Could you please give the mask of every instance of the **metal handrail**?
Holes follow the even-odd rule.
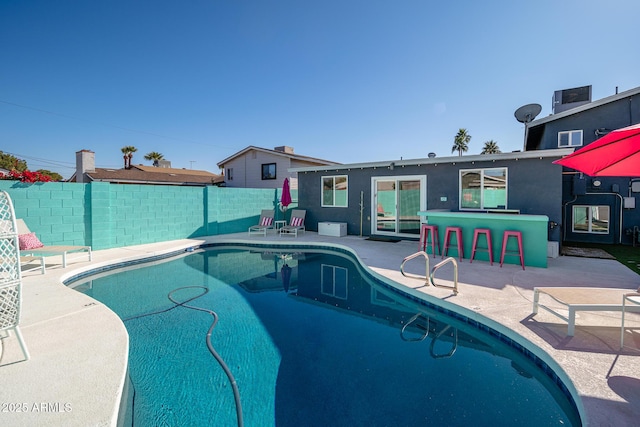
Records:
[[[426,268],[425,272],[429,272],[429,258],[428,254],[424,251],[420,251],[415,253],[404,258],[401,265],[400,270],[401,274],[406,277],[416,279],[425,280],[425,285],[428,285],[428,276],[420,276],[412,274],[405,273],[404,268],[405,263],[408,261],[418,257],[418,256],[422,256],[425,258]]]
[[[457,262],[454,257],[450,257],[445,259],[433,267],[430,274],[429,278],[432,285],[436,287],[441,287],[445,288],[452,289],[455,295],[459,294],[458,293],[458,287],[457,289],[458,281],[458,266]],[[452,286],[436,284],[434,280],[434,275],[436,271],[441,267],[448,263],[453,263],[454,267],[454,285]]]
[[[420,313],[415,314],[402,328],[400,336],[404,341],[411,342],[422,341],[429,335],[430,320],[428,316],[423,316],[427,319],[426,332],[422,336],[415,338],[406,338],[404,334],[407,327],[414,322],[424,314]]]
[[[458,339],[457,329],[453,328],[452,345],[453,343],[451,350],[446,354],[435,354],[434,350],[435,342],[449,329],[453,327],[451,325],[448,325],[444,328],[432,339],[430,347],[430,353],[433,358],[447,358],[453,356],[457,349]]]
[[[425,281],[425,286],[429,286],[429,282],[434,286],[452,289],[455,295],[459,294],[457,286],[458,282],[458,264],[454,257],[448,257],[433,267],[428,277],[407,273],[404,271],[404,267],[407,262],[420,256],[424,257],[425,261],[425,271],[429,273],[430,267],[430,259],[428,254],[424,251],[420,251],[404,258],[401,264],[400,269],[401,274],[406,277]],[[434,278],[435,271],[444,265],[449,263],[453,263],[454,267],[454,273],[453,286],[439,284],[435,283]]]

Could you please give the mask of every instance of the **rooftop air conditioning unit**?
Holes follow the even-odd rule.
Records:
[[[552,105],[553,115],[591,102],[592,92],[592,86],[592,85],[575,88],[555,91],[552,100]]]

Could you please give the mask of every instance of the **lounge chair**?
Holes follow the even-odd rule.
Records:
[[[306,229],[304,223],[306,215],[306,210],[295,209],[291,211],[291,216],[289,224],[284,226],[280,228],[280,236],[287,235],[292,235],[296,237],[298,236],[298,232],[300,231],[304,233]]]
[[[68,259],[67,258],[67,253],[84,252],[88,252],[88,261],[92,261],[92,257],[91,246],[69,246],[65,245],[45,246],[39,240],[29,229],[23,219],[16,219],[18,234],[20,245],[20,253],[21,257],[27,256],[38,257],[61,256],[63,268],[66,268]],[[42,270],[44,273],[44,261],[42,261]]]
[[[258,224],[250,227],[248,230],[249,236],[253,234],[260,234],[266,237],[268,230],[274,229],[274,210],[262,210],[260,218]]]
[[[568,327],[567,336],[573,336],[575,329],[575,319],[577,311],[622,311],[623,307],[623,297],[635,291],[632,289],[608,288],[572,287],[534,287],[533,315],[537,314],[539,307],[544,309],[568,323]],[[565,307],[562,311],[568,310],[568,316],[562,313],[561,311],[540,303],[540,297],[541,293],[547,295],[557,302]]]
[[[31,271],[36,269],[40,269],[42,274],[45,274],[46,270],[44,256],[20,256],[20,263],[21,271],[24,272]]]

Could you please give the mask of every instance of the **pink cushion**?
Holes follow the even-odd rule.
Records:
[[[299,227],[302,226],[303,222],[303,218],[297,217],[295,217],[291,219],[291,226],[295,227]]]
[[[273,218],[267,217],[263,217],[261,222],[260,225],[263,226],[271,226],[273,222]]]
[[[19,246],[20,250],[26,250],[40,248],[44,246],[40,241],[35,235],[35,233],[28,233],[19,235]]]

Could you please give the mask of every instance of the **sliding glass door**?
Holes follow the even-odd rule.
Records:
[[[426,176],[398,176],[394,177],[372,177],[372,193],[373,197],[372,208],[372,234],[403,235],[412,236],[419,235],[420,229],[420,218],[417,214],[418,211],[426,210]]]

